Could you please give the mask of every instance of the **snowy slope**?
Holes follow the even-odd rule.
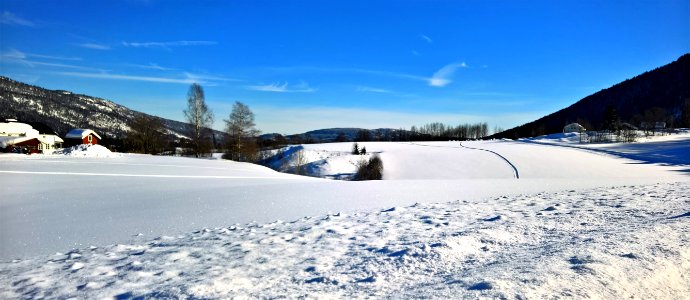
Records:
[[[584,151],[567,147],[553,147],[553,143],[539,144],[516,141],[471,141],[467,142],[423,142],[407,143],[369,142],[360,144],[367,147],[369,153],[378,153],[384,164],[384,180],[443,179],[506,179],[515,178],[515,167],[522,179],[535,178],[609,179],[613,178],[666,177],[666,170],[682,170],[688,167],[671,166],[662,169],[655,165],[633,165],[630,159],[611,159],[613,155]],[[361,156],[346,155],[353,143],[330,143],[298,146],[308,153],[319,153],[319,155],[308,154],[310,165],[326,165],[328,169],[323,167],[311,175],[319,177],[330,177],[336,174],[353,173],[355,169],[355,164],[336,164],[344,158],[356,162]],[[625,144],[629,147],[637,147],[650,153],[658,153],[662,147],[668,151],[685,152],[690,146],[690,135],[679,135],[672,141],[662,140],[655,143]],[[614,144],[609,150],[623,154],[627,151],[624,145]],[[680,163],[690,164],[690,153],[687,158],[681,157]],[[489,150],[494,152],[482,151],[477,149]]]
[[[134,297],[215,298],[245,297],[256,298],[308,297],[313,298],[349,298],[372,297],[414,298],[425,297],[474,299],[478,297],[517,299],[533,298],[686,299],[690,292],[690,214],[689,182],[679,184],[662,184],[536,194],[437,204],[420,204],[377,211],[327,215],[288,222],[219,227],[181,235],[142,240],[136,243],[87,248],[24,260],[0,263],[0,297],[5,299],[54,297],[103,298],[129,299]]]
[[[676,164],[635,161],[611,148],[606,152],[519,141],[489,141],[485,142],[364,143],[369,153],[376,152],[383,158],[385,180],[364,182],[335,181],[280,173],[262,166],[228,161],[134,155],[94,157],[0,155],[0,298],[58,297],[167,296],[224,298],[232,296],[379,296],[408,297],[416,295],[514,297],[579,297],[616,298],[632,296],[644,298],[673,298],[687,292],[690,254],[688,250],[689,175],[690,160],[680,154]],[[688,138],[635,145],[645,158],[662,148],[667,153],[682,153]],[[308,145],[303,149],[321,153],[326,160],[335,157],[328,153],[349,151],[352,143]]]

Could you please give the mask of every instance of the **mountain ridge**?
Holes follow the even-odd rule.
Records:
[[[666,110],[673,120],[680,120],[682,107],[690,96],[690,53],[686,53],[674,61],[625,80],[581,99],[569,106],[533,121],[490,136],[487,138],[519,138],[561,132],[564,125],[581,120],[590,123],[590,129],[602,129],[604,122],[604,112],[610,107],[615,109],[619,118],[626,122],[632,122],[646,111],[656,107]]]

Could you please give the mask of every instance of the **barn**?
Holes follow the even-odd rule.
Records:
[[[51,153],[53,150],[61,147],[63,140],[53,133],[52,129],[44,125],[37,129],[26,123],[21,123],[14,119],[7,119],[6,122],[0,123],[0,152],[40,153]]]
[[[90,129],[72,129],[66,134],[65,138],[70,145],[85,144],[90,144],[97,145],[101,139],[101,138],[97,133]]]

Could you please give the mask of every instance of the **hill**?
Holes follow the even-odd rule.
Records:
[[[51,90],[19,82],[0,75],[0,119],[14,118],[26,123],[43,123],[58,134],[62,136],[72,128],[91,128],[107,139],[122,139],[130,129],[129,124],[135,117],[146,114],[135,111],[106,99],[59,90]],[[186,137],[191,127],[187,124],[182,122],[160,118],[169,135],[174,138]]]
[[[649,120],[653,121],[674,121],[676,126],[688,126],[687,120],[681,122],[682,109],[690,99],[690,54],[685,54],[674,62],[644,73],[586,97],[568,107],[534,121],[491,136],[488,138],[513,138],[528,137],[552,133],[562,132],[563,126],[572,122],[582,122],[589,129],[602,129],[604,121],[604,114],[608,107],[613,107],[622,121],[639,125],[645,112],[658,107],[664,111],[663,116],[655,117],[663,120]]]

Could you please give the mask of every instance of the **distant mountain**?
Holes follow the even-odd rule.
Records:
[[[568,107],[534,121],[491,136],[488,138],[514,138],[527,137],[551,133],[562,132],[563,126],[572,122],[582,121],[590,124],[593,130],[603,128],[604,118],[604,113],[608,107],[613,107],[622,121],[634,123],[635,116],[644,114],[648,110],[655,107],[663,108],[678,124],[681,114],[681,110],[686,100],[690,98],[690,54],[685,54],[675,61],[666,65],[644,73],[586,97]]]
[[[88,128],[93,129],[106,139],[123,139],[129,130],[128,123],[137,116],[146,114],[128,108],[105,99],[70,92],[62,90],[50,90],[16,81],[6,77],[0,76],[0,121],[9,118],[17,119],[21,122],[28,123],[44,124],[61,136],[73,128]],[[168,134],[177,138],[188,136],[191,128],[187,123],[161,118]]]
[[[322,129],[309,131],[304,133],[284,136],[287,140],[306,142],[333,142],[338,141],[338,138],[341,134],[345,141],[354,141],[359,139],[358,135],[364,132],[369,136],[368,140],[375,140],[388,141],[397,140],[401,133],[405,134],[405,133],[409,134],[409,131],[403,130],[386,128],[374,129],[350,128],[330,128],[326,129]],[[280,135],[276,133],[260,135],[260,139],[275,139]]]

